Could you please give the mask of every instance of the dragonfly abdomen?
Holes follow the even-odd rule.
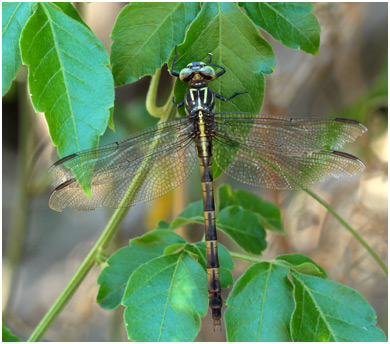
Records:
[[[214,326],[221,326],[221,315],[222,303],[218,253],[217,242],[217,235],[215,217],[215,208],[213,184],[212,165],[211,161],[212,155],[212,140],[205,132],[205,126],[203,120],[203,114],[199,112],[199,134],[195,140],[199,161],[201,176],[205,223],[205,232],[207,264],[208,285],[209,301],[209,305],[212,311],[212,317],[214,322]]]

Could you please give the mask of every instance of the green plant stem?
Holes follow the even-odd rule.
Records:
[[[248,261],[257,263],[262,262],[264,261],[260,259],[255,257],[248,256],[246,255],[233,252],[230,252],[230,255],[234,258],[235,258]]]
[[[314,193],[308,189],[304,189],[305,192],[326,208],[328,212],[332,214],[347,230],[357,239],[368,252],[384,272],[387,277],[388,275],[388,269],[381,259],[377,254],[369,245],[360,235],[357,231],[353,228],[336,212],[327,203]]]
[[[102,234],[77,271],[69,283],[53,305],[41,321],[28,340],[29,342],[39,341],[57,316],[69,301],[94,264],[109,245],[121,223],[130,209],[126,205],[131,203],[135,197],[138,189],[142,184],[144,178],[146,177],[147,173],[139,173],[133,180],[121,202],[118,208],[114,213]],[[161,116],[161,121],[170,119],[175,113],[172,102],[169,106],[170,99],[164,107],[168,112]],[[148,101],[150,104],[156,101],[157,93],[157,89],[154,85],[150,84],[154,92],[148,92]],[[149,160],[145,160],[140,169],[141,172],[144,166],[147,166]],[[154,146],[150,148],[153,150]]]
[[[69,283],[56,301],[36,328],[28,340],[30,342],[39,341],[50,325],[65,306],[86,276],[89,271],[96,262],[96,257],[101,251],[103,248],[108,246],[120,224],[123,220],[130,208],[122,208],[116,210],[102,234],[77,271]]]
[[[146,99],[146,107],[149,113],[153,116],[161,119],[161,121],[165,121],[172,117],[172,113],[176,112],[171,99],[172,99],[174,92],[173,87],[168,98],[166,102],[163,106],[159,107],[157,106],[156,101],[160,76],[161,72],[161,68],[156,69],[156,73],[152,76]]]

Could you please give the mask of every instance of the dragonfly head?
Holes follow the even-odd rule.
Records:
[[[179,76],[181,81],[186,82],[188,82],[193,79],[198,80],[213,80],[215,77],[215,73],[214,69],[210,66],[209,66],[202,62],[191,62],[193,63],[188,64],[186,68],[182,69]]]

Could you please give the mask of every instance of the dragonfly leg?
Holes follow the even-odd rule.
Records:
[[[170,70],[170,74],[175,77],[179,77],[180,74],[177,72],[173,71],[175,63],[178,56],[177,49],[177,45],[175,45],[175,56],[172,62],[172,64]],[[176,106],[175,102],[174,103]]]
[[[233,95],[228,98],[225,97],[215,92],[215,96],[219,99],[223,101],[228,101],[235,97],[236,96],[242,94],[248,93],[248,91],[246,90],[242,92],[237,92],[233,94]]]
[[[226,69],[221,66],[210,62],[209,65],[212,66],[217,67],[221,69],[221,71],[216,74],[213,80],[214,80],[223,75],[226,71]],[[211,58],[210,59],[211,61]]]
[[[186,100],[184,100],[178,103],[175,102],[174,98],[173,96],[172,101],[175,107],[178,107],[176,108],[183,106],[184,105],[184,101]]]

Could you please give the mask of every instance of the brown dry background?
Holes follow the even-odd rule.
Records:
[[[346,151],[358,156],[367,164],[366,172],[354,178],[331,181],[314,186],[313,190],[329,203],[340,215],[362,235],[387,264],[388,183],[387,104],[387,48],[388,44],[387,3],[317,3],[314,9],[322,29],[320,53],[314,56],[286,48],[263,32],[274,48],[277,64],[274,73],[266,76],[267,86],[262,113],[290,116],[329,116],[340,115],[360,120],[369,128],[368,132],[355,143],[347,147]],[[3,321],[16,334],[26,340],[65,287],[103,230],[111,213],[109,209],[99,209],[93,212],[79,212],[68,209],[62,213],[51,211],[47,204],[51,180],[46,171],[57,157],[49,138],[43,115],[31,113],[30,101],[26,97],[26,69],[19,73],[18,80],[3,100]],[[282,210],[283,223],[288,237],[267,233],[268,246],[263,259],[271,259],[278,255],[297,252],[308,256],[325,268],[331,279],[355,289],[363,295],[376,310],[380,326],[387,332],[388,312],[387,279],[374,261],[356,240],[320,205],[303,192],[282,192],[253,189],[227,178],[221,178],[216,184],[231,183],[232,187],[249,190],[278,205]],[[47,341],[118,341],[127,339],[122,318],[123,310],[107,311],[100,308],[95,301],[98,289],[96,281],[101,270],[97,265],[91,271],[72,299],[42,338]],[[127,244],[129,239],[154,228],[160,219],[169,221],[190,203],[201,198],[199,174],[195,174],[188,182],[170,194],[152,202],[131,209],[111,247],[111,252]],[[101,142],[107,143],[151,125],[157,121],[146,114],[144,103],[150,77],[145,77],[140,82],[116,89],[115,135],[108,130]],[[115,19],[124,3],[90,3],[77,5],[83,17],[109,51],[111,43],[109,38]],[[224,341],[224,333],[213,333],[209,315],[204,320],[197,341]],[[203,226],[195,226],[180,232],[190,240],[201,240]],[[250,266],[246,262],[236,261],[235,280]],[[233,251],[240,251],[226,236],[220,235],[221,242]],[[172,81],[166,75],[161,82],[162,101],[168,90],[164,85]]]

